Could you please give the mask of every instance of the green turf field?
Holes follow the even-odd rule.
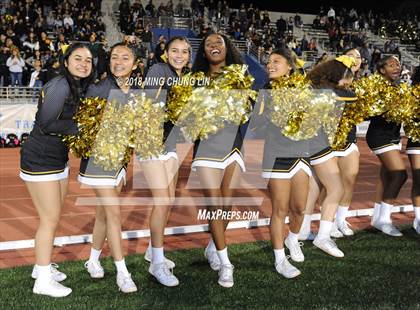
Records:
[[[295,279],[288,280],[276,273],[273,264],[274,257],[269,242],[259,242],[229,246],[231,262],[235,265],[235,286],[230,289],[220,287],[217,283],[217,273],[211,270],[203,256],[203,249],[186,250],[167,253],[167,256],[176,262],[175,272],[181,283],[177,288],[166,288],[157,283],[147,272],[148,263],[139,255],[132,255],[126,258],[127,264],[139,289],[137,293],[127,294],[119,293],[115,281],[115,270],[110,258],[102,259],[106,274],[103,280],[91,280],[81,262],[62,263],[59,268],[69,276],[64,283],[74,290],[68,298],[56,299],[32,294],[33,281],[30,277],[31,267],[22,267],[0,271],[0,309],[89,309],[93,308],[102,309],[116,308],[123,309],[210,309],[360,309],[420,309],[420,236],[416,235],[413,229],[408,228],[403,231],[405,237],[399,238],[386,237],[382,234],[370,231],[358,233],[354,237],[336,242],[346,255],[343,259],[332,258],[315,248],[307,241],[304,246],[305,262],[295,265],[302,270],[302,275]]]

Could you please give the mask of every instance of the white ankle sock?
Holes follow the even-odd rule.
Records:
[[[227,247],[226,246],[223,250],[217,251],[217,254],[222,265],[231,265],[231,263],[228,257]]]
[[[298,242],[298,238],[299,234],[296,234],[290,231],[289,232],[288,237],[287,237],[291,242],[296,243]]]
[[[304,235],[304,234],[308,234],[310,233],[311,225],[312,215],[305,214],[304,217],[299,233],[299,234]]]
[[[41,280],[47,280],[51,278],[51,265],[49,264],[45,266],[36,265],[38,275],[37,278]]]
[[[207,250],[210,252],[217,251],[215,244],[212,238],[211,237],[207,246]]]
[[[420,221],[420,207],[414,206],[415,219],[418,221]]]
[[[381,202],[380,220],[381,223],[391,223],[391,212],[393,205],[385,203],[386,202]]]
[[[372,222],[374,222],[378,221],[380,217],[381,203],[376,203],[375,201],[374,206],[373,214],[372,218]]]
[[[163,247],[158,248],[152,247],[152,263],[155,264],[163,263],[165,258],[164,256],[164,252]]]
[[[349,207],[350,206],[343,206],[339,205],[337,211],[336,215],[336,219],[337,223],[343,223],[346,219]]]
[[[118,274],[119,273],[129,274],[129,273],[126,266],[125,261],[123,258],[121,261],[114,261],[114,262],[116,266]]]
[[[286,258],[285,253],[284,247],[283,249],[274,249],[275,261],[276,263],[280,263]]]
[[[321,239],[325,239],[330,238],[330,234],[332,229],[333,223],[333,222],[322,220],[321,219],[320,224],[317,238]]]
[[[99,260],[101,253],[102,250],[97,250],[92,247],[90,252],[90,256],[89,260],[92,261],[99,261]]]

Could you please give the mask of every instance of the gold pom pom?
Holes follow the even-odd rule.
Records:
[[[247,66],[235,64],[224,68],[216,76],[212,77],[209,85],[205,87],[194,88],[191,86],[174,86],[171,91],[172,93],[169,97],[168,107],[170,118],[176,125],[180,127],[186,138],[192,141],[199,139],[205,139],[210,135],[215,133],[224,127],[226,123],[238,125],[245,123],[248,119],[252,108],[250,99],[256,99],[256,92],[250,89],[253,82],[253,77],[247,74]],[[200,77],[204,78],[204,73],[196,73],[196,77]]]
[[[79,131],[78,135],[72,136],[65,136],[63,140],[67,145],[70,151],[78,157],[83,157],[87,158],[91,155],[90,151],[94,142],[99,129],[102,116],[105,107],[107,103],[107,99],[97,98],[88,98],[81,101],[77,112],[74,117],[74,119],[78,125]]]

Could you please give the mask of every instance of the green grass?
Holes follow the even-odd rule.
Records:
[[[167,253],[167,256],[176,262],[175,273],[182,283],[177,288],[166,288],[157,283],[147,272],[148,265],[143,259],[143,255],[131,255],[126,258],[127,264],[139,289],[138,293],[124,294],[119,292],[115,282],[115,270],[110,257],[102,261],[107,274],[103,280],[91,280],[84,269],[83,262],[69,262],[60,264],[60,269],[69,276],[65,283],[74,290],[69,297],[57,299],[32,294],[33,281],[30,277],[31,267],[27,266],[4,270],[0,270],[0,309],[90,309],[94,308],[101,309],[117,308],[122,309],[248,309],[401,309],[420,309],[420,238],[412,229],[406,228],[403,238],[394,238],[370,231],[360,232],[350,239],[336,241],[347,257],[341,259],[332,258],[315,248],[307,241],[304,246],[305,263],[294,263],[302,271],[302,275],[295,279],[288,280],[277,274],[273,266],[274,259],[270,243],[265,241],[229,246],[230,259],[235,266],[235,286],[230,289],[221,288],[217,283],[217,273],[211,270],[203,256],[203,249],[184,250]]]

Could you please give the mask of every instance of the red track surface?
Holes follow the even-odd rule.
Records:
[[[19,177],[19,149],[0,149],[0,242],[7,241],[33,239],[38,222],[38,218],[25,185]],[[88,234],[92,232],[94,220],[94,206],[75,206],[76,199],[82,197],[94,197],[94,192],[90,189],[81,188],[76,179],[79,163],[77,159],[71,158],[71,174],[66,205],[63,211],[57,236]],[[375,190],[375,183],[378,177],[378,161],[368,148],[364,140],[360,139],[358,144],[361,152],[360,172],[358,177],[351,209],[372,208]],[[243,185],[248,184],[252,181],[263,185],[260,175],[258,161],[261,157],[263,148],[261,141],[247,141],[245,152],[246,156],[247,171],[243,176]],[[191,156],[191,150],[189,145],[179,145],[178,151],[187,155],[180,168],[177,197],[201,197],[201,191],[197,189],[186,189],[187,181],[191,184],[196,183],[190,170]],[[148,228],[148,217],[151,206],[122,206],[123,230],[136,230]],[[184,235],[173,235],[165,238],[165,249],[169,250],[199,247],[204,247],[208,241],[208,233],[195,233]],[[34,252],[32,248],[22,250],[0,251],[0,268],[4,268],[34,263]],[[229,230],[227,234],[229,243],[236,243],[270,239],[267,226],[258,228]],[[60,246],[54,249],[53,261],[57,262],[65,260],[85,259],[89,256],[90,244]],[[192,225],[202,223],[197,220],[197,208],[192,206],[178,206],[173,209],[169,222],[169,226],[177,226]],[[238,196],[245,197],[264,197],[264,202],[259,208],[259,218],[269,217],[271,212],[270,201],[267,197],[265,188],[243,188],[238,190]],[[122,197],[141,197],[150,196],[150,192],[145,189],[133,189],[132,170],[131,164],[128,170],[127,186],[123,189]],[[145,251],[149,238],[142,238],[133,240],[124,240],[124,246],[127,253],[136,253]],[[400,193],[400,198],[397,204],[410,204],[411,176]],[[364,229],[369,226],[370,218],[366,217],[350,218],[349,222],[358,229]],[[408,223],[412,221],[412,213],[407,214],[394,214],[393,217],[401,223]],[[256,210],[256,207],[241,207],[241,210]],[[105,249],[104,254],[109,254],[109,250]],[[407,170],[410,164],[406,159]]]

